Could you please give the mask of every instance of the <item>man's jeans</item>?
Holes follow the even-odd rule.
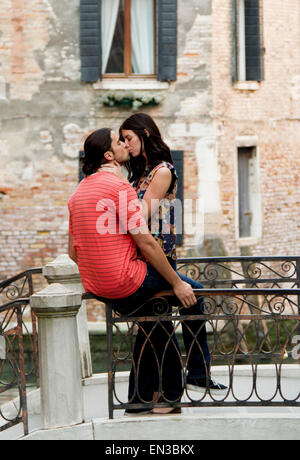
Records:
[[[133,355],[133,363],[130,375],[129,390],[129,403],[148,402],[153,401],[153,393],[157,391],[162,392],[164,402],[180,400],[183,391],[181,350],[177,341],[172,321],[155,322],[151,321],[144,321],[139,324]],[[210,375],[210,355],[207,343],[205,321],[200,320],[182,321],[183,338],[186,352],[186,366],[189,376],[195,378],[204,378]],[[172,290],[172,288],[152,266],[148,264],[147,275],[142,285],[137,292],[126,299],[115,301],[110,301],[114,309],[123,314],[137,316],[155,316],[150,304],[137,309],[155,294],[162,290]],[[196,305],[188,309],[180,308],[180,315],[203,315],[203,301],[200,297]],[[181,279],[191,285],[194,290],[204,288],[201,284],[178,273]]]

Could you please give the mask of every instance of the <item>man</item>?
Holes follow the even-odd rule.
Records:
[[[85,155],[83,171],[87,176],[81,183],[76,191],[69,201],[70,219],[69,248],[70,257],[78,264],[84,287],[87,292],[92,292],[96,295],[112,299],[123,299],[135,293],[141,286],[146,276],[147,264],[137,257],[136,245],[151,264],[172,287],[175,294],[186,309],[196,303],[196,298],[190,285],[182,281],[176,273],[170,266],[162,250],[150,233],[139,209],[137,196],[130,184],[119,179],[113,174],[100,169],[102,163],[113,162],[123,163],[129,159],[128,149],[115,133],[109,129],[101,129],[91,134],[85,142]],[[116,211],[116,215],[101,228],[101,213]],[[112,205],[110,209],[101,209],[106,199]],[[119,209],[119,205],[124,203],[127,209]],[[128,221],[113,221],[119,217]],[[112,220],[116,225],[108,227]],[[123,227],[119,233],[120,223]],[[136,209],[132,208],[136,201]]]
[[[106,170],[101,170],[101,166],[115,163],[122,164],[130,158],[127,147],[112,130],[105,128],[96,131],[87,138],[84,148],[83,171],[86,176],[68,202],[70,214],[69,245],[69,255],[78,265],[84,289],[110,304],[120,313],[131,314],[157,292],[164,289],[172,289],[183,307],[190,308],[198,304],[191,285],[180,277],[172,268],[159,245],[150,233],[142,214],[136,193],[127,181]],[[134,353],[129,389],[129,403],[151,402],[158,386],[164,397],[163,401],[179,401],[182,394],[182,361],[172,322],[168,321],[158,325],[148,322],[140,323]],[[206,382],[199,385],[197,372],[201,366],[205,368],[204,375],[209,376],[209,352],[201,349],[195,342],[195,336],[191,333],[190,344],[191,365],[189,370],[188,383],[192,384],[194,389],[206,387]],[[138,313],[139,317],[149,315],[149,306],[145,305]],[[138,257],[137,248],[148,262],[148,264]],[[127,409],[127,413],[140,413],[140,409]],[[203,356],[208,356],[205,364]],[[159,375],[162,370],[161,380]]]

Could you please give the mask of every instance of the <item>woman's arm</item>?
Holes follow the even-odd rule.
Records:
[[[159,207],[159,202],[164,199],[170,187],[172,180],[172,174],[170,170],[166,167],[161,167],[155,174],[153,178],[146,191],[142,201],[143,211],[143,215],[147,223],[150,220],[152,215],[156,212]]]

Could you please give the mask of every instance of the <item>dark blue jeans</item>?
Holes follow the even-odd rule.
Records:
[[[153,392],[158,391],[163,394],[164,401],[175,401],[180,400],[183,390],[182,369],[183,367],[180,348],[175,335],[173,321],[154,322],[144,321],[137,324],[139,326],[133,353],[133,360],[129,384],[129,402],[133,403],[153,401]],[[203,378],[210,375],[210,355],[207,343],[205,321],[200,320],[182,321],[183,338],[186,352],[186,367],[190,377]],[[143,304],[157,292],[163,290],[172,290],[172,288],[152,266],[148,264],[147,275],[142,285],[134,295],[120,301],[111,302],[114,308],[122,314],[137,316],[154,316],[151,306],[147,305],[135,311],[139,305]],[[203,300],[199,299],[196,305],[188,309],[180,308],[180,315],[203,315]],[[178,273],[181,279],[191,285],[194,290],[204,288],[201,284]],[[176,269],[174,262],[169,260],[174,269]]]

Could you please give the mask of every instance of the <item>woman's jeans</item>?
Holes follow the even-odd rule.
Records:
[[[153,401],[153,392],[160,392],[163,396],[163,402],[180,400],[183,392],[183,383],[182,374],[183,366],[180,348],[176,338],[173,321],[144,321],[138,323],[139,326],[133,353],[133,363],[130,375],[129,388],[129,403],[149,402]],[[186,367],[190,378],[204,378],[210,375],[210,355],[207,343],[205,321],[201,320],[182,321],[182,331],[186,354]],[[155,316],[151,305],[146,305],[140,308],[137,307],[143,304],[155,294],[162,290],[172,290],[171,286],[164,279],[151,265],[147,264],[148,268],[146,277],[142,285],[136,293],[126,299],[119,301],[110,301],[114,309],[126,315],[141,316]],[[203,300],[199,298],[196,305],[187,309],[181,308],[180,315],[203,315]],[[194,290],[204,288],[201,284],[178,273],[181,279],[191,285]],[[174,269],[176,269],[176,262],[169,260]]]

